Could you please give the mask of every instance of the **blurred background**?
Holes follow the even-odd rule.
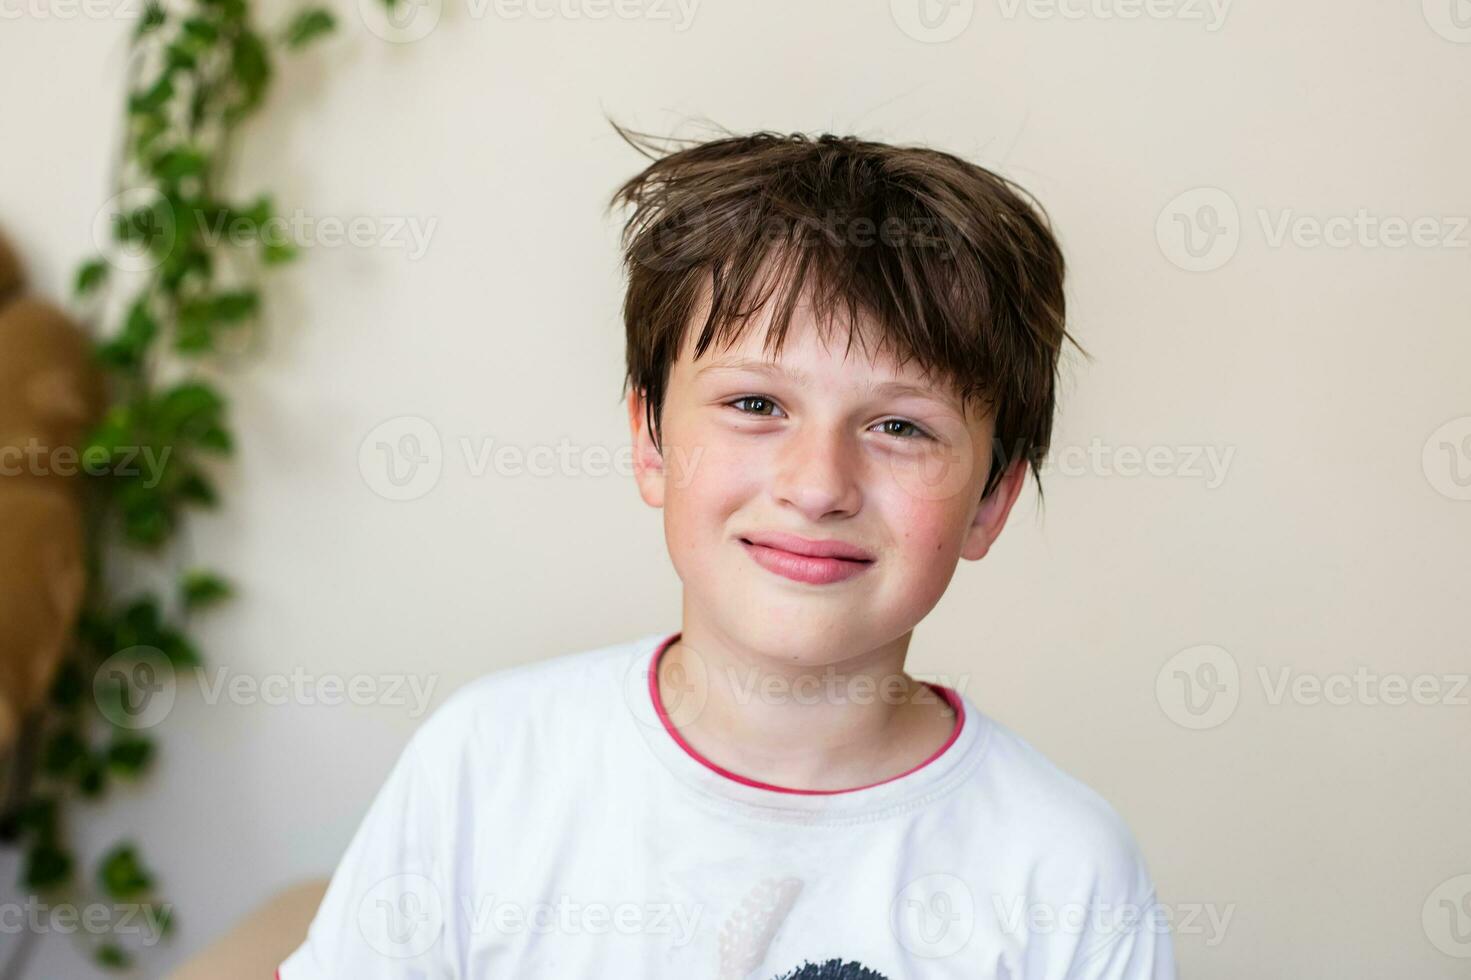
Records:
[[[288,888],[328,876],[408,736],[449,692],[487,671],[678,628],[679,594],[657,512],[643,506],[628,475],[618,217],[604,212],[611,191],[644,165],[604,118],[652,133],[706,137],[710,129],[833,132],[944,148],[1016,179],[1047,207],[1069,261],[1070,328],[1093,359],[1068,354],[1043,510],[1030,484],[991,556],[963,567],[911,644],[911,671],[946,680],[1112,801],[1136,832],[1173,921],[1182,977],[1461,977],[1471,971],[1471,658],[1466,631],[1471,508],[1471,129],[1471,6],[1464,0],[1271,4],[1225,0],[827,0],[437,0],[242,7],[270,44],[269,86],[251,72],[259,52],[234,49],[246,96],[217,160],[168,159],[158,180],[199,180],[246,212],[265,193],[296,248],[216,267],[218,307],[168,312],[203,338],[156,366],[136,359],[147,325],[127,303],[158,267],[97,258],[119,204],[119,159],[165,98],[129,50],[149,8],[133,0],[0,0],[0,224],[17,270],[1,296],[0,375],[11,393],[0,576],[10,802],[20,751],[67,789],[63,837],[43,811],[11,812],[13,842],[0,850],[0,962],[25,946],[22,977],[102,977],[107,935],[65,933],[42,912],[23,879],[46,835],[96,901],[148,891],[177,910],[168,940],[133,950],[128,976],[170,975]],[[123,499],[124,531],[160,547],[106,552],[110,606],[76,625],[88,603],[87,480],[58,478],[18,451],[37,431],[93,443],[119,388],[142,380],[173,396],[196,462],[169,477],[182,500]],[[82,709],[96,663],[120,645],[163,651],[171,702],[118,744],[49,746],[56,732],[25,723]],[[95,658],[79,676],[55,673],[80,634]],[[192,8],[178,5],[155,30],[175,30]],[[98,369],[75,338],[106,346]]]

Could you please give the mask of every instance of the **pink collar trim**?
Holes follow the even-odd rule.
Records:
[[[947,702],[956,713],[957,721],[949,737],[933,754],[912,768],[889,778],[863,786],[834,790],[817,790],[790,788],[747,778],[715,764],[697,752],[682,736],[672,723],[663,705],[658,688],[658,669],[663,653],[683,634],[676,632],[663,640],[653,655],[648,672],[650,696],[656,713],[663,727],[684,752],[700,764],[722,776],[743,785],[776,792],[801,795],[832,795],[855,792],[886,784],[905,777],[923,768],[942,756],[959,737],[964,726],[966,718],[962,700],[952,688],[929,682],[924,682]]]

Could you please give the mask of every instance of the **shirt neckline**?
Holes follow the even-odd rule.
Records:
[[[807,790],[781,786],[745,777],[717,765],[697,752],[679,733],[660,700],[657,682],[657,665],[664,652],[683,634],[678,632],[651,635],[638,643],[630,666],[627,701],[652,752],[677,779],[707,802],[734,807],[756,817],[819,822],[872,819],[918,806],[954,787],[979,760],[986,742],[987,722],[962,693],[945,685],[924,682],[954,709],[957,721],[948,739],[924,761],[900,774],[863,786],[831,790]]]

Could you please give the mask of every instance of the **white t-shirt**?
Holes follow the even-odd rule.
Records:
[[[651,668],[677,632],[497,671],[460,688],[416,730],[345,851],[303,945],[279,966],[278,980],[372,980],[378,978],[673,980],[1174,980],[1171,938],[1144,862],[1127,827],[1108,804],[951,688],[933,685],[958,714],[953,735],[930,759],[903,775],[855,790],[794,791],[737,777],[700,758],[675,732],[687,705],[661,705]]]

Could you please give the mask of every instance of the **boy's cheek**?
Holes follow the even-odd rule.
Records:
[[[963,503],[966,498],[961,494],[939,499],[916,496],[895,485],[884,503],[885,519],[894,537],[895,544],[904,554],[907,560],[928,570],[943,562],[957,561],[969,515]]]
[[[743,448],[717,432],[689,432],[684,438],[666,445],[665,462],[666,480],[672,490],[706,497],[739,495],[743,486],[753,483],[761,470],[761,461],[747,448]]]

